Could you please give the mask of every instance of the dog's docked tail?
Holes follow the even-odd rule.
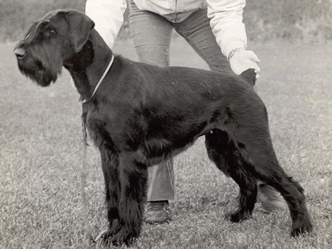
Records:
[[[256,80],[256,76],[255,69],[247,69],[247,70],[241,73],[240,76],[253,86],[255,85]]]

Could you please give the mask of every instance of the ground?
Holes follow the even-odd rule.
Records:
[[[268,109],[271,133],[276,153],[283,168],[303,186],[314,225],[314,234],[304,238],[293,238],[289,236],[291,223],[288,210],[265,214],[257,207],[252,219],[239,224],[232,224],[224,219],[225,213],[235,209],[238,189],[235,183],[218,171],[208,159],[201,138],[191,149],[175,158],[176,190],[176,199],[170,203],[174,221],[163,225],[144,225],[142,234],[133,248],[332,248],[332,95],[332,45],[295,44],[284,42],[275,43],[252,44],[249,48],[255,51],[261,60],[262,72],[256,86],[257,91],[264,101]],[[1,115],[0,132],[0,248],[86,248],[80,190],[80,178],[82,159],[81,124],[80,120],[81,108],[76,91],[71,85],[69,74],[64,70],[61,78],[48,88],[40,88],[19,73],[12,51],[15,44],[0,45],[0,109]],[[89,203],[89,220],[94,236],[107,227],[104,200],[104,186],[98,151],[91,145],[88,150],[87,186],[85,190]],[[171,64],[175,65],[208,68],[181,38],[175,38],[171,51]],[[137,59],[131,42],[117,41],[114,52],[133,59]],[[101,247],[98,243],[95,248]]]

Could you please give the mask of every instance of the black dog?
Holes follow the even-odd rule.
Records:
[[[256,181],[260,180],[272,186],[280,192],[288,204],[292,220],[292,235],[296,236],[311,231],[312,227],[305,203],[305,198],[301,186],[290,178],[279,165],[270,138],[266,108],[252,87],[255,81],[254,70],[247,70],[242,76],[238,76],[182,67],[161,68],[128,60],[118,56],[114,58],[112,52],[93,28],[95,24],[84,14],[74,11],[56,11],[48,14],[38,22],[34,23],[25,36],[16,47],[15,51],[20,71],[42,86],[47,86],[56,81],[63,65],[69,71],[83,100],[84,118],[90,135],[100,151],[105,182],[109,225],[109,231],[105,233],[104,238],[107,242],[129,244],[140,234],[147,179],[147,167],[180,153],[194,143],[197,138],[204,135],[209,157],[221,171],[233,178],[240,188],[240,209],[230,216],[230,221],[237,222],[250,218],[256,200],[257,190]],[[107,76],[97,85],[105,70]],[[106,70],[111,61],[111,69]]]

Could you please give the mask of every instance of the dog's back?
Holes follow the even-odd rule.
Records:
[[[126,87],[127,89],[133,87],[132,84],[138,84],[139,81],[144,81],[144,88],[151,94],[157,96],[161,94],[171,94],[174,96],[181,94],[180,98],[186,98],[186,95],[195,96],[200,94],[209,95],[218,99],[228,94],[226,93],[236,93],[237,87],[240,91],[252,91],[256,80],[256,74],[253,69],[249,69],[238,76],[234,74],[215,72],[196,68],[178,67],[160,67],[138,62],[133,62],[120,56],[117,56],[118,60],[121,64],[121,69],[126,74],[131,73],[130,81],[131,80],[135,79],[135,82],[124,82],[124,84],[131,84]]]

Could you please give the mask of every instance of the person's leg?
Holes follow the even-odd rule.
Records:
[[[216,39],[212,32],[207,15],[207,9],[199,9],[191,14],[191,15],[182,22],[173,24],[174,29],[183,37],[203,60],[207,63],[209,67],[212,71],[227,72],[232,73],[229,63],[226,58],[221,52],[220,48],[216,41]]]
[[[167,20],[160,16],[154,13],[147,11],[143,10],[139,10],[136,5],[132,2],[129,18],[129,22],[130,32],[138,57],[140,61],[146,63],[163,67],[169,66],[169,51],[171,39],[172,26]]]
[[[227,60],[221,52],[220,48],[216,41],[215,37],[212,32],[207,15],[207,9],[201,9],[196,11],[183,21],[173,25],[176,31],[187,40],[187,41],[193,48],[209,66],[212,71],[233,73]],[[280,194],[272,187],[259,181],[257,184],[258,186],[258,190],[257,201],[261,203],[263,210],[270,212],[274,209],[283,209],[287,208],[286,204]]]
[[[287,209],[287,205],[286,203],[280,194],[280,193],[275,190],[272,186],[268,185],[264,182],[258,181],[257,186],[258,184],[258,189],[257,202],[260,203],[263,211],[269,213],[276,209]]]
[[[137,54],[140,61],[150,64],[165,67],[169,66],[169,52],[171,37],[172,27],[167,20],[160,16],[148,11],[139,10],[135,4],[132,4],[129,17],[131,37],[132,37]],[[151,223],[159,222],[158,223],[169,221],[170,217],[168,210],[168,200],[174,199],[174,181],[173,160],[169,160],[148,168],[148,178],[147,199],[148,203],[145,215],[145,221]]]

